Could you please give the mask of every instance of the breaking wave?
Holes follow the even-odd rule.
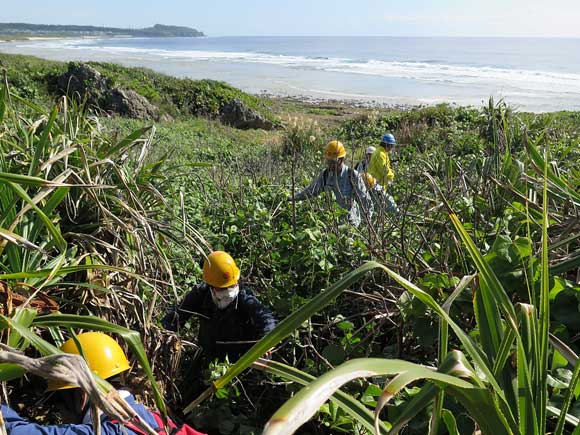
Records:
[[[90,51],[122,56],[134,59],[142,58],[149,61],[156,60],[183,62],[235,62],[272,65],[298,69],[327,71],[335,73],[354,74],[442,83],[463,86],[474,86],[499,85],[524,91],[555,93],[580,93],[580,74],[487,67],[479,67],[464,65],[453,65],[442,63],[438,60],[430,59],[421,62],[411,61],[393,61],[338,58],[282,55],[251,52],[244,52],[154,49],[113,45],[108,45],[106,40],[100,40],[97,45],[94,40],[64,40],[60,41],[44,41],[40,43],[47,48]]]

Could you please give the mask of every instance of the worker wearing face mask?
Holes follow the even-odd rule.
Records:
[[[199,319],[199,327],[198,344],[203,348],[203,355],[207,362],[216,358],[223,359],[227,356],[230,362],[235,361],[256,342],[277,326],[274,316],[253,294],[250,289],[239,283],[240,272],[234,260],[228,253],[221,251],[213,251],[206,259],[203,266],[203,282],[197,285],[188,293],[180,304],[169,311],[161,323],[165,328],[177,332],[195,314]]]

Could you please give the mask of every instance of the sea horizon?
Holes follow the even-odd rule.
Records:
[[[503,36],[486,37],[428,36],[228,36],[222,35],[191,38],[75,38],[4,42],[0,43],[0,52],[27,54],[58,61],[102,61],[149,68],[172,76],[225,81],[247,92],[316,100],[337,100],[373,105],[427,105],[446,103],[468,106],[479,106],[486,103],[489,98],[502,99],[520,111],[547,112],[562,110],[580,110],[580,59],[571,58],[570,53],[577,49],[578,38]]]

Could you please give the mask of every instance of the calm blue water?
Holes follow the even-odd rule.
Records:
[[[298,95],[324,99],[343,99],[373,101],[389,104],[430,104],[440,102],[452,102],[463,105],[479,105],[491,96],[502,98],[521,109],[535,111],[580,110],[580,39],[484,38],[408,38],[386,37],[211,37],[207,38],[162,38],[138,39],[128,38],[89,40],[60,40],[1,43],[0,51],[30,54],[57,60],[101,60],[148,67],[169,74],[185,77],[223,80],[250,92],[266,92],[287,95]]]

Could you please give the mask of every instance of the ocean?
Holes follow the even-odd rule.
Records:
[[[129,66],[142,66],[171,75],[196,79],[207,78],[224,81],[251,93],[265,93],[319,100],[330,99],[389,105],[426,105],[446,102],[461,105],[481,106],[492,96],[497,100],[502,99],[521,111],[546,112],[560,110],[580,110],[580,39],[542,38],[341,37],[263,37],[144,38],[77,39],[0,42],[0,52],[28,54],[55,60],[109,61]]]

